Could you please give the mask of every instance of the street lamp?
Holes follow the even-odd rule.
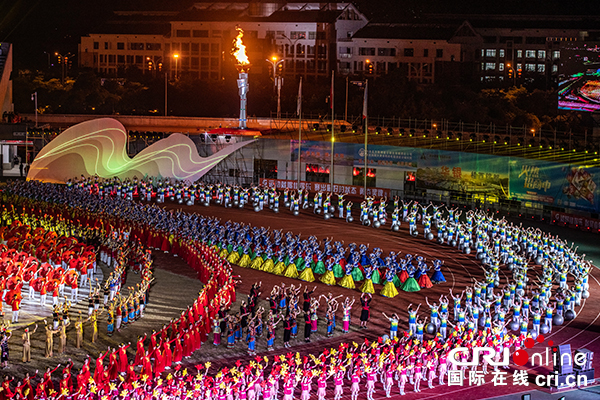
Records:
[[[148,65],[148,69],[149,71],[153,71],[162,70],[162,62],[158,62],[153,60],[152,57],[147,56],[146,59]],[[162,61],[162,58],[160,57],[157,58]]]
[[[178,62],[179,54],[175,53],[177,54],[173,54],[173,58],[175,59],[175,79],[177,79],[178,73]]]
[[[273,73],[274,89],[274,91],[276,87],[277,73],[277,69],[284,61],[284,59],[278,60],[277,56],[274,56],[270,59],[266,59],[267,62],[271,65],[273,69]]]
[[[55,56],[57,56],[59,64],[61,64],[61,84],[64,84],[66,72],[66,65],[68,61],[68,59],[71,55],[71,53],[67,53],[67,54],[63,56],[63,55],[57,52],[55,52]]]
[[[516,86],[516,78],[515,71],[510,63],[507,63],[506,65],[508,69],[509,75],[509,79],[511,79],[512,77],[513,82],[513,86]]]
[[[273,69],[274,90],[277,90],[277,118],[280,119],[281,117],[281,101],[280,103],[281,95],[280,97],[281,91],[281,87],[283,82],[283,78],[277,74],[278,67],[285,61],[283,59],[279,60],[274,56],[270,59],[265,60],[270,63]]]
[[[367,74],[373,74],[373,63],[368,59],[366,60],[365,61],[365,69]]]

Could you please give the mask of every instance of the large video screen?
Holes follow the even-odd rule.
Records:
[[[566,110],[592,112],[600,110],[600,42],[567,42],[561,48],[559,74],[558,108]]]

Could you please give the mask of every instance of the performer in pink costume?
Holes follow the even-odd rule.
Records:
[[[406,383],[408,380],[407,372],[407,368],[403,365],[401,366],[400,367],[400,375],[398,381],[398,385],[400,394],[403,395],[405,394],[405,387]]]
[[[294,389],[294,378],[288,375],[285,379],[284,384],[283,390],[284,394],[283,399],[286,400],[291,400],[293,399]]]
[[[343,333],[348,333],[349,331],[351,315],[351,310],[355,301],[354,297],[351,301],[348,297],[346,299],[342,305],[343,309]]]
[[[262,395],[264,400],[273,400],[273,383],[270,377],[269,379],[267,379],[261,384],[262,388]]]
[[[339,369],[335,374],[334,379],[334,400],[340,400],[343,393],[343,370]]]
[[[311,383],[313,376],[311,371],[310,370],[306,370],[304,375],[300,383],[301,385],[301,400],[309,400],[310,396],[311,387]]]
[[[324,400],[326,395],[327,385],[327,379],[328,379],[330,375],[328,375],[325,371],[321,371],[321,372],[317,381],[318,388],[317,391],[318,400]]]
[[[247,393],[247,400],[254,400],[256,399],[256,395],[255,384],[258,380],[258,376],[249,380],[246,395]]]
[[[422,364],[419,360],[417,362],[414,369],[414,391],[417,393],[421,392],[420,391],[420,383],[423,377],[422,368]]]
[[[359,370],[356,370],[351,379],[352,384],[351,387],[351,398],[352,400],[356,400],[357,399],[360,388],[359,386],[360,380]]]
[[[439,379],[438,381],[440,385],[444,385],[444,378],[446,374],[447,370],[447,357],[445,354],[441,354],[443,355],[439,358],[439,364],[438,369],[439,375]]]
[[[367,381],[366,385],[367,389],[367,399],[369,400],[373,400],[373,395],[375,392],[376,373],[374,369],[368,365],[365,369],[365,370],[367,377],[366,376]]]
[[[393,385],[394,371],[394,364],[390,363],[385,370],[384,374],[385,374],[384,388],[386,392],[386,397],[391,397],[391,390]]]
[[[428,386],[430,389],[434,387],[433,385],[433,381],[436,376],[436,366],[437,360],[435,359],[430,359],[427,361],[428,377]]]
[[[220,326],[219,319],[215,318],[213,322],[213,344],[218,347],[221,343],[221,331]]]

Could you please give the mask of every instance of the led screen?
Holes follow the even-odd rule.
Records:
[[[586,42],[568,42],[561,47],[559,77],[558,108],[565,110],[594,112],[600,109],[600,43]]]

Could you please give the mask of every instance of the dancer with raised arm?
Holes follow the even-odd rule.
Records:
[[[397,337],[398,326],[399,318],[397,314],[395,313],[390,316],[387,316],[383,311],[382,313],[383,316],[390,321],[390,339],[393,339],[392,340]]]
[[[367,324],[370,317],[370,305],[372,298],[371,294],[365,293],[363,293],[360,299],[362,308],[360,320],[361,320],[360,326],[363,330],[367,328]]]
[[[343,311],[343,325],[342,329],[343,333],[347,333],[349,332],[351,317],[351,313],[352,307],[355,301],[355,297],[351,300],[347,297],[342,305]]]

